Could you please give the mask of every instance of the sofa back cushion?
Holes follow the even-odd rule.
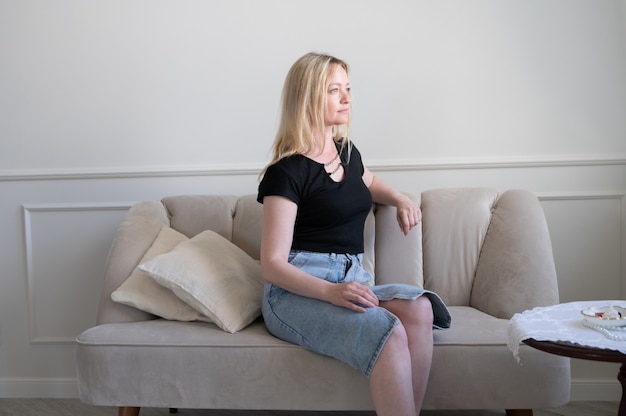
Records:
[[[403,283],[421,286],[434,291],[450,306],[471,306],[504,319],[529,307],[544,306],[558,302],[558,290],[549,234],[541,206],[535,195],[527,191],[511,190],[500,194],[495,189],[475,188],[428,190],[420,195],[408,194],[423,210],[423,222],[406,236],[400,232],[394,207],[374,205],[366,221],[364,234],[365,240],[364,266],[374,275],[376,284]],[[104,286],[99,305],[98,323],[135,321],[149,319],[152,315],[112,301],[110,296],[131,274],[164,225],[168,225],[190,238],[206,230],[214,231],[231,241],[253,258],[259,259],[263,206],[256,201],[256,195],[232,196],[208,195],[183,195],[164,198],[161,202],[147,201],[134,205],[120,226],[107,263]],[[511,302],[509,287],[524,291],[523,304]]]
[[[508,319],[518,312],[536,307],[551,305],[559,302],[557,278],[549,232],[543,209],[536,196],[530,192],[522,190],[507,190],[500,195],[495,207],[484,244],[482,248],[480,261],[477,267],[472,290],[470,305],[493,316]]]
[[[375,234],[370,241],[374,246],[375,278],[376,284],[403,283],[424,287],[422,244],[422,229],[421,224],[416,227],[406,236],[401,232],[397,219],[395,206],[375,205],[373,209]],[[419,195],[406,193],[410,198],[419,205]]]
[[[491,219],[492,211],[498,198],[498,192],[492,189],[480,188],[465,188],[463,189],[441,189],[425,191],[422,195],[421,207],[423,214],[424,275],[425,287],[438,293],[449,306],[469,306],[470,298],[475,274],[482,248]]]
[[[165,208],[170,222],[170,226],[176,230],[191,238],[203,231],[207,230],[211,230],[221,235],[227,239],[232,241],[233,224],[233,220],[238,197],[234,196],[206,195],[181,195],[177,196],[166,197],[161,201]]]
[[[423,222],[406,236],[400,231],[397,221],[395,207],[375,204],[366,221],[364,234],[365,242],[364,265],[373,276],[375,284],[404,283],[425,287],[438,293],[447,304],[453,306],[470,306],[473,287],[481,253],[499,197],[498,190],[485,188],[430,189],[420,195],[407,193],[423,210]],[[256,195],[251,194],[242,196],[222,195],[185,195],[166,197],[162,202],[170,222],[170,226],[190,238],[206,230],[214,231],[231,241],[253,258],[259,259],[263,206],[256,201]]]
[[[256,201],[256,195],[249,194],[240,197],[232,196],[206,195],[186,195],[167,197],[162,200],[170,221],[170,226],[190,238],[207,229],[214,231],[231,241],[255,259],[259,259],[263,206]],[[374,276],[377,284],[400,282],[423,286],[421,243],[421,231],[418,227],[406,237],[401,233],[396,219],[395,208],[375,205],[366,220],[364,235],[365,239],[364,266]],[[409,196],[419,203],[419,198],[413,194]]]

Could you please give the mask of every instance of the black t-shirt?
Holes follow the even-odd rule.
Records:
[[[362,180],[364,169],[360,154],[354,145],[350,153],[344,148],[340,156],[345,170],[344,180],[340,182],[333,181],[325,169],[324,165],[316,162],[302,155],[294,155],[280,160],[268,168],[259,186],[258,201],[262,203],[265,196],[283,196],[297,204],[298,208],[292,245],[292,250],[299,250],[328,253],[344,253],[355,254],[364,252],[364,222],[372,206],[371,193]]]

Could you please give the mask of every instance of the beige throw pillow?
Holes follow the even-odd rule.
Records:
[[[223,330],[232,333],[239,331],[249,324],[260,315],[263,286],[260,264],[238,247],[220,235],[212,231],[205,231],[186,241],[181,243],[168,253],[160,255],[139,266],[160,284],[174,292],[178,297],[209,318]]]
[[[170,290],[160,285],[137,266],[122,285],[111,294],[111,299],[116,302],[131,306],[169,320],[188,321],[200,320],[205,321],[211,321],[208,317],[204,316],[179,298]],[[155,240],[143,257],[139,264],[146,262],[161,254],[169,252],[179,244],[188,240],[186,236],[165,225],[160,231]]]

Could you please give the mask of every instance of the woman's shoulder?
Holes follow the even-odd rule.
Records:
[[[275,162],[274,165],[283,166],[302,165],[300,164],[306,163],[307,158],[302,155],[302,154],[297,153],[292,155],[284,157]]]
[[[302,169],[309,165],[308,164],[309,159],[299,154],[295,154],[280,159],[275,162],[268,167],[267,171],[276,171],[288,174],[297,174],[302,171]]]
[[[267,168],[264,176],[271,177],[273,178],[279,176],[286,178],[288,177],[293,179],[300,178],[300,179],[307,175],[312,169],[313,162],[306,157],[300,154],[295,154],[280,159],[276,161]]]
[[[294,155],[283,158],[268,166],[259,185],[259,190],[258,201],[262,202],[264,196],[273,195],[279,195],[284,196],[297,203],[299,200],[299,196],[305,187],[307,181],[309,168],[307,164],[308,159],[300,155]]]

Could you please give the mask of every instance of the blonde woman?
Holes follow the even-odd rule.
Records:
[[[421,221],[421,210],[408,198],[375,176],[363,165],[359,151],[351,142],[348,135],[351,113],[349,67],[344,61],[324,54],[309,53],[297,60],[288,72],[283,89],[281,121],[273,147],[273,159],[264,172],[259,186],[258,201],[263,203],[263,226],[261,246],[261,265],[266,282],[263,303],[263,316],[269,331],[277,337],[347,363],[369,378],[371,396],[378,415],[418,415],[422,404],[430,369],[433,345],[433,328],[449,327],[450,315],[437,294],[410,285],[367,286],[372,277],[362,268],[364,222],[373,202],[396,206],[400,232],[406,234]]]

